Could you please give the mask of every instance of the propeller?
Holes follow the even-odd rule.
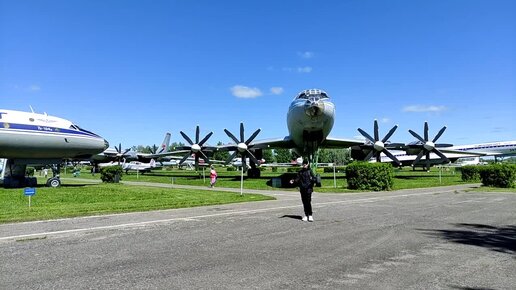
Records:
[[[129,149],[125,149],[123,153],[122,154],[122,149],[121,144],[120,142],[118,147],[115,146],[115,150],[117,151],[116,158],[117,162],[118,160],[118,165],[120,165],[121,161],[124,157],[126,154],[126,153],[130,151],[130,147]]]
[[[436,148],[445,147],[453,146],[450,144],[437,144],[435,143],[443,134],[447,127],[443,126],[434,138],[429,142],[428,129],[428,124],[425,120],[424,127],[424,139],[418,134],[412,130],[408,130],[419,142],[416,144],[412,144],[408,146],[411,148],[415,148],[421,150],[412,164],[413,167],[420,161],[422,157],[426,155],[426,168],[428,169],[430,166],[430,153],[434,153],[440,157],[444,162],[449,162],[449,159],[440,151]]]
[[[242,165],[245,172],[247,169],[247,164],[246,158],[249,157],[252,162],[256,164],[260,164],[260,163],[250,150],[249,144],[254,140],[259,133],[260,133],[261,129],[257,129],[246,141],[244,135],[244,125],[241,121],[240,126],[240,139],[237,139],[228,129],[224,129],[225,133],[237,144],[234,146],[228,146],[229,151],[235,151],[226,161],[226,165],[238,155],[239,153],[242,159]]]
[[[150,150],[152,154],[156,154],[157,151],[159,147],[157,146],[155,145],[157,144],[153,144],[153,145],[150,149]]]
[[[208,141],[208,139],[212,136],[213,132],[209,132],[201,141],[200,139],[200,130],[197,124],[195,135],[195,142],[193,142],[191,138],[182,131],[180,133],[190,146],[180,146],[175,149],[182,150],[189,150],[189,152],[180,160],[179,165],[185,162],[187,158],[194,154],[195,162],[195,167],[198,171],[199,158],[202,158],[206,163],[210,163],[209,159],[204,151],[208,147],[203,145]]]
[[[401,165],[400,161],[391,153],[386,148],[394,148],[404,146],[404,144],[400,143],[387,143],[388,139],[392,136],[398,127],[398,125],[393,126],[386,136],[380,140],[379,135],[378,121],[375,118],[374,123],[374,138],[372,137],[366,132],[360,128],[357,129],[367,140],[366,144],[360,146],[361,150],[362,149],[370,150],[368,154],[365,158],[367,160],[374,156],[377,162],[381,162],[380,154],[383,153],[389,157],[392,160],[399,166]]]

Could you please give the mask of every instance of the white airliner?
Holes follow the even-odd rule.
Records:
[[[67,120],[45,114],[0,109],[0,157],[5,159],[0,177],[3,181],[4,186],[11,187],[30,185],[35,185],[35,178],[25,178],[26,165],[46,165],[50,164],[59,166],[63,159],[86,159],[105,150],[109,146],[108,142],[98,135],[86,130]],[[60,185],[58,171],[54,171],[54,177],[48,180],[47,184],[54,187]]]

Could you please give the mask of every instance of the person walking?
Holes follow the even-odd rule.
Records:
[[[301,170],[297,174],[296,178],[289,181],[292,184],[296,183],[299,187],[301,198],[303,205],[305,216],[301,219],[304,221],[314,222],[313,221],[311,201],[311,197],[313,192],[313,188],[315,181],[315,177],[312,171],[309,166],[309,162],[307,160],[303,160],[303,166]]]
[[[211,165],[210,168],[210,187],[212,188],[214,187],[217,180],[217,174],[216,170],[215,170],[213,165]]]

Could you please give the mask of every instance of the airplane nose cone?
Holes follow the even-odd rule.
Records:
[[[315,101],[310,100],[306,102],[305,107],[305,112],[308,116],[312,117],[316,117],[322,115],[324,111],[324,103],[317,100]]]

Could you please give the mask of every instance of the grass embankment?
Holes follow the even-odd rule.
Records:
[[[58,188],[38,187],[36,195],[32,197],[32,207],[28,208],[28,197],[23,195],[23,189],[6,189],[0,188],[0,223],[51,219],[101,214],[143,211],[201,206],[252,201],[269,200],[274,198],[262,195],[246,194],[242,196],[238,194],[213,190],[198,190],[142,187],[138,186],[129,186],[121,184],[68,184]]]
[[[414,171],[410,168],[394,169],[394,183],[393,190],[413,188],[419,188],[463,184],[467,184],[461,180],[461,174],[452,168],[444,170],[439,174],[438,168],[432,168],[431,172],[421,171]],[[209,173],[205,172],[206,178],[203,178],[203,171],[198,172],[185,170],[162,170],[158,169],[149,173],[139,174],[132,172],[123,175],[122,181],[139,181],[186,185],[205,186],[209,185]],[[334,180],[333,173],[322,173],[322,187],[316,189],[317,192],[355,192],[347,189],[347,183],[344,173],[336,173],[336,179]],[[249,189],[255,189],[276,190],[277,188],[271,187],[270,180],[287,172],[285,169],[279,169],[277,173],[268,169],[261,172],[261,178],[255,179],[248,179],[244,174],[244,188]],[[219,168],[217,186],[219,187],[240,188],[240,172],[228,171],[224,168]],[[99,173],[92,177],[90,173],[81,173],[80,177],[99,180]],[[71,177],[71,173],[63,176]],[[290,190],[282,188],[281,190]]]

